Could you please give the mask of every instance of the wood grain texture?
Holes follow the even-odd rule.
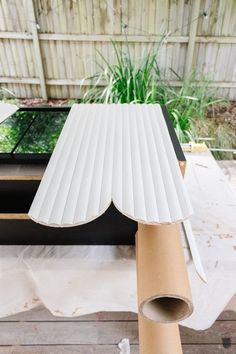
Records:
[[[53,321],[51,322],[73,321],[71,322],[96,321],[107,321],[105,322],[114,321],[118,321],[122,322],[127,321],[137,321],[137,314],[130,312],[99,312],[88,315],[81,316],[69,318],[69,317],[53,316],[46,308],[42,306],[38,306],[32,310],[20,313],[4,318],[0,318],[0,322],[17,322],[21,321],[25,322],[29,321],[48,322]],[[224,311],[218,318],[219,321],[236,321],[236,313],[232,311]]]
[[[6,322],[0,322],[0,341],[1,345],[72,345],[101,345],[117,343],[123,338],[129,338],[131,344],[138,344],[138,330],[136,321],[88,321],[74,322],[70,321],[56,322]],[[181,338],[183,344],[216,344],[221,345],[230,338],[230,344],[236,344],[236,321],[217,321],[211,328],[205,331],[196,331],[185,328],[181,328]]]
[[[113,38],[124,44],[126,40],[125,32],[130,43],[130,51],[135,53],[136,58],[146,51],[150,41],[158,41],[164,33],[169,32],[168,41],[162,48],[159,54],[160,69],[165,73],[165,78],[175,79],[172,72],[168,69],[167,64],[171,67],[181,76],[186,65],[187,45],[190,33],[190,20],[194,2],[179,0],[175,1],[155,0],[130,0],[129,2],[121,0],[85,0],[75,1],[47,0],[41,1],[33,0],[36,22],[39,26],[38,35],[42,56],[43,71],[45,75],[45,84],[49,96],[55,98],[75,98],[86,89],[80,89],[81,80],[92,75],[100,70],[95,58],[95,49],[103,47],[102,51],[108,61],[115,55],[109,39]],[[35,59],[32,31],[32,24],[27,6],[27,1],[3,0],[0,3],[0,38],[1,64],[0,73],[4,87],[11,89],[19,97],[36,97],[41,95],[40,86],[43,81],[42,70],[38,70],[37,63]],[[223,1],[213,0],[201,1],[195,41],[196,45],[192,53],[195,65],[210,75],[214,73],[213,80],[224,83],[219,94],[228,96],[232,99],[236,97],[236,89],[233,84],[236,80],[236,72],[233,67],[236,59],[235,42],[236,4],[234,0]],[[55,87],[56,80],[69,80],[67,86],[61,82]],[[224,65],[224,57],[228,58],[227,66]],[[197,25],[196,14],[193,25]],[[201,16],[205,10],[207,16]],[[197,50],[200,44],[202,51]]]
[[[119,352],[117,345],[122,338],[129,338],[131,343],[131,354],[138,354],[138,344],[137,315],[129,312],[101,312],[94,314],[73,318],[58,317],[52,316],[48,310],[40,306],[35,309],[5,318],[0,319],[0,354],[91,354],[118,354]],[[205,331],[196,331],[181,327],[181,336],[184,354],[234,354],[236,351],[236,313],[228,311],[223,313],[211,328]]]
[[[82,345],[56,346],[12,346],[0,347],[0,354],[96,354],[118,354],[119,350],[117,345],[106,345],[94,346]],[[220,345],[183,345],[183,354],[235,354],[236,350],[236,346],[234,345],[227,349]],[[131,354],[139,354],[138,345],[131,345]]]
[[[34,50],[35,61],[37,66],[37,70],[40,81],[41,93],[43,99],[46,100],[48,99],[47,92],[45,78],[44,69],[41,52],[40,43],[38,35],[38,26],[35,15],[35,12],[33,0],[27,0],[27,5],[29,20],[27,20],[31,22],[31,29],[33,42]],[[28,65],[26,66],[22,65],[23,68],[28,69]]]
[[[5,318],[0,318],[0,322],[6,322],[4,321],[13,322],[17,322],[21,321],[25,322],[29,321],[44,322],[64,322],[62,321],[71,322],[81,322],[85,321],[89,322],[89,321],[93,322],[104,321],[108,322],[111,321],[118,321],[122,322],[127,321],[137,321],[137,314],[130,312],[100,312],[87,315],[70,318],[70,317],[53,316],[46,308],[42,306],[35,307],[35,309],[16,314]],[[235,317],[236,320],[236,314]]]
[[[0,213],[0,219],[7,220],[7,219],[10,220],[26,220],[30,219],[28,215],[29,214],[25,214],[21,213],[23,214],[9,213]]]
[[[20,181],[18,180],[27,181],[38,181],[42,179],[42,176],[38,175],[15,175],[17,176],[11,175],[6,175],[4,176],[0,176],[0,181]]]

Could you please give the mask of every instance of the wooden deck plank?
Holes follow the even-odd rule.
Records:
[[[137,321],[137,314],[130,312],[99,312],[87,315],[74,317],[69,317],[55,316],[51,314],[49,310],[42,306],[39,306],[31,310],[19,313],[18,314],[3,318],[0,318],[0,322],[11,321],[31,321],[29,322],[35,321],[39,321],[37,322],[43,321],[62,322],[64,321],[69,322],[98,321]],[[236,315],[235,318],[236,320]]]
[[[29,322],[36,321],[45,321],[60,322],[64,321],[68,322],[70,321],[74,322],[93,321],[137,321],[137,314],[130,312],[100,312],[82,316],[75,317],[71,317],[53,316],[44,306],[39,306],[31,310],[19,313],[18,314],[3,318],[0,318],[0,322],[11,321],[31,321]],[[230,311],[225,311],[219,316],[218,320],[226,321],[230,320],[231,321],[236,321],[236,312]]]
[[[229,339],[231,344],[236,344],[236,321],[216,321],[209,329],[202,331],[198,331],[183,327],[180,328],[180,332],[182,341],[182,343],[187,344],[221,344],[225,342],[227,343]]]
[[[81,345],[75,346],[71,345],[67,346],[61,345],[63,346],[24,346],[20,347],[15,346],[9,347],[0,347],[0,354],[96,354],[118,354],[119,352],[117,345],[107,345],[93,346]],[[221,345],[183,345],[183,353],[186,354],[235,354],[236,350],[236,345],[233,345],[229,348],[225,348]],[[131,345],[131,354],[138,354],[138,345]]]
[[[137,322],[81,322],[77,323],[71,322],[36,322],[32,323],[28,322],[2,322],[0,325],[0,341],[1,345],[29,345],[58,344],[62,345],[77,344],[113,344],[119,342],[121,338],[127,337],[130,338],[131,343],[138,344],[138,337]]]
[[[138,333],[137,322],[123,322],[115,321],[111,322],[26,322],[0,322],[0,345],[69,345],[73,344],[80,345],[101,345],[118,343],[121,338],[129,338],[131,344],[138,344]],[[196,331],[186,328],[181,328],[181,336],[183,344],[222,344],[230,338],[231,344],[236,344],[236,321],[217,321],[211,328],[205,331]]]

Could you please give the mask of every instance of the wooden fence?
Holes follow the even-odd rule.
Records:
[[[99,50],[110,63],[114,63],[114,53],[110,40],[115,38],[122,46],[127,39],[135,59],[139,58],[147,49],[151,42],[157,42],[163,33],[169,33],[166,43],[162,46],[159,57],[159,64],[165,78],[171,81],[173,85],[181,85],[169,68],[173,69],[181,76],[188,74],[195,67],[211,79],[211,86],[219,88],[218,95],[222,95],[231,99],[236,99],[236,0],[93,0],[0,0],[0,85],[13,91],[18,97],[69,98],[75,98],[81,95],[82,88],[91,82],[85,79],[99,71],[96,51]]]

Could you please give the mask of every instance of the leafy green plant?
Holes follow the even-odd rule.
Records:
[[[131,55],[128,42],[126,41],[125,51],[122,51],[117,42],[112,41],[114,51],[116,60],[116,64],[111,64],[98,52],[99,56],[102,60],[101,72],[91,78],[91,86],[85,94],[83,98],[83,102],[116,103],[158,103],[166,105],[174,125],[178,137],[181,142],[185,142],[194,139],[191,129],[192,119],[198,118],[204,120],[206,110],[209,105],[215,104],[222,101],[214,99],[215,93],[209,90],[209,82],[203,77],[199,77],[194,71],[189,77],[185,78],[180,77],[172,70],[173,73],[181,83],[181,88],[173,88],[169,82],[163,80],[158,63],[159,52],[165,39],[164,35],[159,43],[154,43],[147,52],[137,63]]]
[[[172,71],[181,83],[181,88],[172,88],[170,84],[167,84],[165,89],[166,93],[164,102],[172,118],[177,135],[181,142],[191,141],[195,141],[197,137],[193,126],[196,121],[200,121],[203,125],[206,118],[207,107],[223,103],[224,99],[216,99],[216,90],[209,87],[209,80],[205,77],[193,71],[189,76],[182,78],[172,70]]]
[[[157,98],[157,95],[161,93],[161,89],[160,80],[161,82],[160,72],[157,61],[157,54],[160,45],[155,47],[154,51],[152,46],[147,54],[137,63],[131,56],[128,42],[126,42],[126,50],[124,53],[116,42],[112,41],[112,43],[117,63],[112,65],[111,66],[99,51],[98,53],[106,67],[101,67],[102,72],[92,77],[92,86],[86,93],[83,98],[84,102],[117,103],[149,103],[156,102]],[[101,87],[104,83],[106,87]]]

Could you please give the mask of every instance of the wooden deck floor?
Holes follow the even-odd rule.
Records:
[[[0,354],[26,354],[90,354],[94,353],[101,354],[119,354],[118,344],[122,338],[129,338],[131,345],[131,354],[138,354],[138,342],[137,319],[136,315],[131,313],[99,313],[74,319],[54,317],[45,309],[40,307],[33,310],[3,319],[0,319]],[[232,312],[224,312],[211,328],[206,331],[196,331],[185,328],[181,328],[181,337],[185,354],[217,354],[221,353],[232,354],[236,354],[236,314]]]

